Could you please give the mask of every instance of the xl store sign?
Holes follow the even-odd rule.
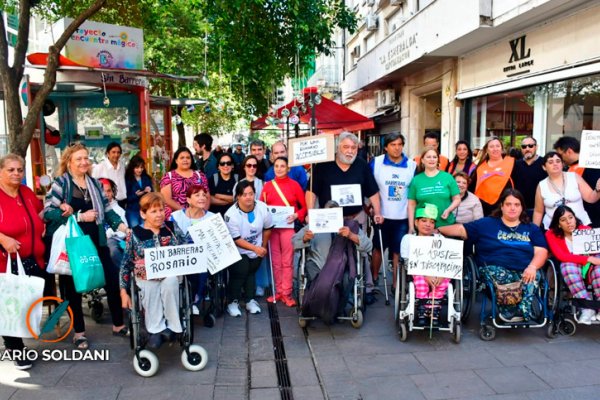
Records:
[[[508,65],[503,68],[503,71],[506,75],[506,77],[511,77],[529,73],[531,72],[530,67],[534,66],[534,61],[531,55],[531,49],[526,46],[526,35],[525,35],[509,41],[510,49],[511,53],[509,58]]]

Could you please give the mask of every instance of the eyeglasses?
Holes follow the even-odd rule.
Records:
[[[521,147],[523,149],[529,148],[533,148],[537,145],[535,144],[522,144]]]
[[[234,164],[231,162],[219,162],[219,165],[222,166],[231,166]]]
[[[253,169],[257,168],[257,164],[246,164],[245,167],[248,168],[253,168]]]

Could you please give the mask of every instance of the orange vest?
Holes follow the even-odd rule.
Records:
[[[514,157],[505,156],[502,161],[497,167],[493,169],[486,162],[477,167],[477,180],[475,192],[474,194],[481,200],[489,204],[495,204],[498,200],[503,190],[506,186],[508,181],[510,180],[513,187],[511,175],[515,161]]]
[[[580,176],[582,176],[585,170],[585,168],[579,167],[579,166],[578,162],[573,164],[568,168],[568,172],[574,172]]]

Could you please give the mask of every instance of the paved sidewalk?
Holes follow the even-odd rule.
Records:
[[[411,332],[406,343],[400,343],[394,328],[392,306],[384,306],[383,296],[379,295],[379,301],[366,311],[364,327],[356,330],[346,323],[327,326],[319,321],[311,322],[306,334],[299,328],[295,311],[278,303],[279,322],[293,399],[463,399],[562,399],[597,398],[600,391],[600,326],[578,327],[575,336],[546,339],[544,329],[499,331],[493,342],[480,341],[475,322],[465,328],[462,342],[458,345],[453,343],[449,334],[437,332],[430,341],[425,332]],[[111,336],[108,315],[102,325],[86,320],[92,349],[110,349],[110,362],[37,362],[30,371],[17,371],[9,361],[0,362],[0,399],[22,400],[117,399],[254,399],[258,400],[281,399],[276,365],[273,340],[268,308],[262,301],[263,314],[233,318],[226,316],[219,319],[213,329],[197,326],[195,342],[205,347],[209,355],[208,366],[201,372],[188,372],[180,363],[181,349],[178,344],[159,350],[160,370],[153,378],[140,378],[133,369],[128,339]],[[71,348],[70,343],[46,344],[27,342],[33,348]]]

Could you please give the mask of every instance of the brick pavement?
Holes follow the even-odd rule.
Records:
[[[318,321],[311,323],[305,335],[298,325],[295,311],[278,304],[279,319],[292,390],[293,399],[476,399],[555,399],[596,398],[600,389],[600,338],[597,326],[579,327],[575,336],[546,339],[543,329],[499,331],[495,341],[485,343],[478,338],[476,321],[465,327],[462,344],[454,345],[448,333],[435,333],[431,340],[422,332],[410,332],[407,343],[400,343],[395,332],[391,306],[386,307],[380,295],[380,301],[366,311],[364,326],[358,331],[346,323],[328,327]],[[263,314],[234,319],[227,316],[220,318],[213,329],[198,327],[195,341],[207,349],[209,356],[208,366],[201,372],[188,372],[181,366],[179,345],[165,346],[158,352],[161,365],[158,374],[151,378],[141,378],[134,372],[131,362],[133,356],[127,340],[111,336],[108,316],[102,325],[87,320],[89,338],[93,348],[111,350],[110,362],[38,362],[31,371],[16,371],[9,361],[0,362],[0,400],[71,399],[92,398],[105,400],[120,399],[281,399],[276,372],[269,316],[263,301]],[[55,345],[29,342],[32,348],[70,348],[68,343]]]

